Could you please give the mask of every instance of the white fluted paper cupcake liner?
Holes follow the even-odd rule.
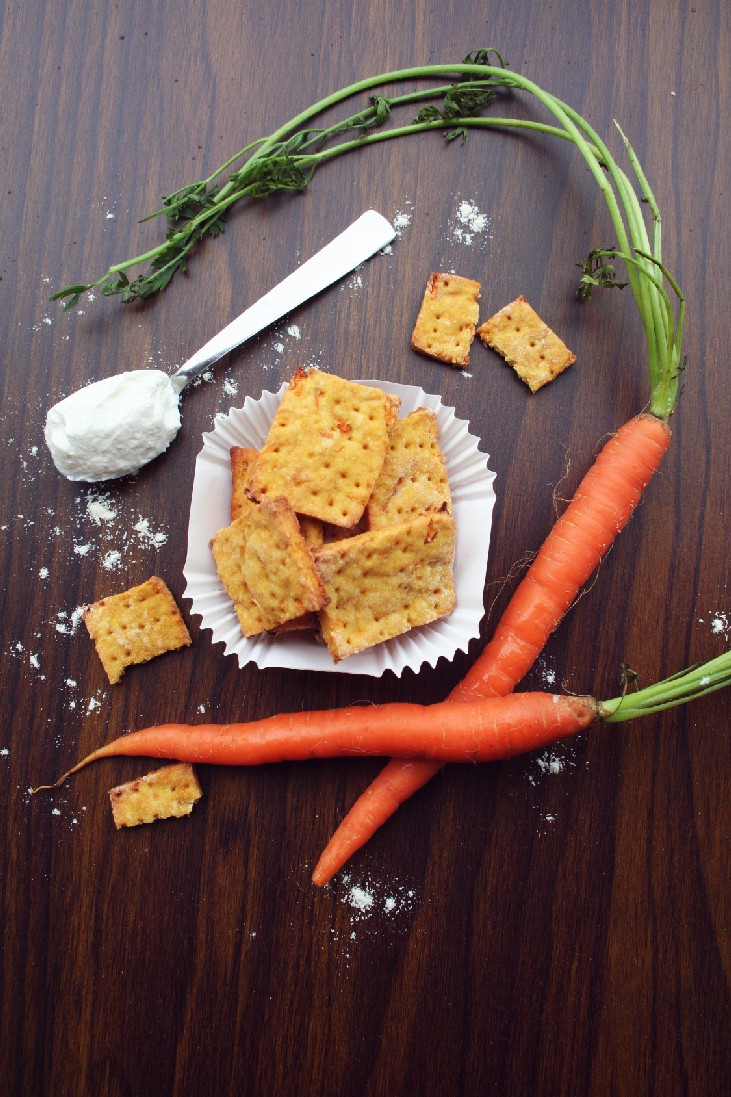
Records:
[[[466,651],[470,640],[477,636],[484,610],[483,597],[494,503],[494,473],[488,469],[488,454],[479,451],[479,440],[468,432],[469,423],[456,417],[455,409],[442,404],[441,398],[414,387],[376,380],[363,381],[401,398],[400,416],[404,416],[419,407],[431,408],[437,416],[450,485],[457,537],[454,571],[456,607],[449,616],[335,663],[324,643],[311,633],[266,634],[248,639],[242,636],[233,606],[218,577],[209,544],[216,532],[230,523],[230,450],[233,445],[259,449],[263,444],[286,385],[276,393],[264,391],[258,401],[248,396],[243,406],[216,417],[212,432],[203,435],[203,445],[196,462],[190,512],[184,596],[192,602],[191,612],[201,618],[201,627],[211,632],[213,643],[223,643],[225,655],[235,655],[241,667],[253,662],[261,668],[274,667],[381,676],[387,670],[399,676],[407,666],[416,672],[425,664],[434,667],[440,658],[451,659],[459,651]]]

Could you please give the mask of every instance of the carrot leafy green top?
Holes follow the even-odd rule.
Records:
[[[181,188],[163,198],[163,207],[149,217],[166,216],[167,226],[164,242],[136,257],[114,265],[95,282],[68,286],[54,294],[51,300],[66,299],[65,308],[73,308],[86,292],[97,286],[105,296],[120,294],[125,303],[152,296],[165,288],[178,270],[185,270],[191,251],[202,238],[221,234],[228,210],[243,198],[263,198],[280,190],[305,190],[318,167],[334,158],[378,142],[432,130],[442,130],[447,140],[466,139],[468,131],[480,128],[526,129],[571,141],[583,156],[606,201],[617,241],[616,248],[594,250],[583,267],[580,294],[587,298],[595,285],[620,285],[608,260],[621,259],[646,332],[651,390],[649,411],[666,420],[674,409],[678,393],[684,313],[683,295],[662,261],[660,212],[644,173],[629,142],[618,127],[641,197],[591,125],[567,104],[518,73],[510,72],[498,50],[485,49],[472,52],[461,64],[420,66],[392,71],[358,81],[318,101],[269,135],[246,146],[207,178]],[[515,89],[535,97],[553,117],[554,122],[485,116],[482,111],[495,100],[499,89]],[[369,106],[327,127],[313,124],[326,112],[357,95],[370,94]],[[427,81],[428,87],[386,97],[375,91],[405,81]],[[396,125],[395,112],[420,104],[412,122]],[[147,262],[151,269],[130,280],[126,271]],[[651,213],[651,232],[646,224],[643,203]],[[451,77],[447,86],[431,82]],[[218,180],[231,169],[226,182]],[[671,292],[678,301],[674,309]]]

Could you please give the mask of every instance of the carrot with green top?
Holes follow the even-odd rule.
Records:
[[[95,750],[53,784],[35,789],[55,788],[90,763],[113,757],[141,756],[199,764],[247,766],[330,757],[384,755],[473,763],[499,760],[532,751],[583,730],[596,721],[619,722],[662,711],[731,684],[731,650],[714,659],[631,694],[600,702],[593,698],[534,692],[453,704],[447,701],[427,706],[399,703],[284,714],[245,723],[189,725],[166,724],[128,733]]]
[[[664,421],[645,414],[630,421],[604,447],[567,508],[554,527],[512,597],[490,641],[463,680],[449,693],[449,702],[508,695],[524,677],[618,532],[624,527],[670,443],[670,430]],[[406,799],[422,788],[441,767],[442,762],[406,762],[395,758],[381,771],[345,817],[326,846],[312,876],[316,885],[326,884],[352,854],[363,845]]]
[[[646,334],[651,393],[648,411],[629,420],[604,446],[516,590],[486,648],[466,676],[451,692],[448,701],[507,695],[521,681],[631,515],[669,446],[671,434],[668,422],[677,402],[685,303],[679,287],[662,263],[659,209],[636,156],[622,133],[622,138],[653,220],[653,238],[650,242],[639,201],[625,175],[591,127],[565,104],[556,114],[587,161],[607,201],[619,242],[618,249],[596,249],[582,268],[581,296],[590,297],[594,285],[618,285],[608,258],[622,257]],[[441,767],[439,762],[406,763],[394,758],[376,778],[348,812],[321,855],[312,878],[317,885],[325,884],[407,798],[424,786]],[[666,284],[673,290],[680,305],[676,319]],[[607,176],[597,166],[597,156]]]

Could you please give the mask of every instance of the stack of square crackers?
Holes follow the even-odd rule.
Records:
[[[399,399],[380,390],[314,369],[300,369],[288,385],[261,450],[231,449],[231,523],[212,538],[211,547],[219,577],[233,603],[243,635],[251,637],[264,632],[307,628],[319,631],[335,662],[451,613],[455,603],[453,572],[456,534],[445,462],[439,444],[437,419],[432,410],[421,408],[399,419]]]

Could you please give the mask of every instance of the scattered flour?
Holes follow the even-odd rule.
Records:
[[[537,760],[537,764],[543,773],[554,775],[562,772],[565,765],[564,760],[546,750]]]
[[[168,540],[167,534],[160,530],[152,530],[149,519],[140,517],[133,527],[134,531],[138,534],[140,544],[147,545],[157,549],[163,546]]]
[[[536,786],[541,778],[560,775],[569,767],[576,768],[573,751],[569,748],[564,755],[558,754],[555,750],[547,749],[531,760],[528,775],[529,784]]]
[[[86,512],[89,518],[98,526],[111,523],[117,518],[117,511],[111,498],[111,496],[92,492],[86,497]],[[77,497],[77,502],[82,502],[81,497]]]
[[[55,627],[55,631],[63,635],[74,635],[82,619],[83,611],[83,607],[78,607],[69,614],[66,610],[58,611],[56,615]]]
[[[401,237],[404,229],[408,228],[412,224],[413,216],[413,203],[407,199],[404,210],[397,210],[392,220],[392,224],[397,237]]]
[[[365,912],[371,909],[375,901],[372,893],[368,890],[357,885],[353,885],[350,889],[347,896],[347,901],[352,907],[361,912]]]
[[[491,220],[488,215],[480,211],[474,202],[465,200],[459,200],[451,224],[451,236],[454,241],[466,246],[472,246],[476,239],[485,242],[490,236]]]
[[[120,551],[115,549],[106,552],[102,560],[103,567],[107,570],[115,570],[120,567],[122,560],[122,556]]]
[[[711,614],[709,618],[701,617],[698,618],[698,623],[703,624],[710,623],[710,628],[713,635],[722,637],[723,640],[727,642],[731,639],[731,614],[723,611],[716,611]]]
[[[417,904],[416,892],[413,888],[402,885],[385,885],[370,879],[363,883],[355,883],[347,873],[341,880],[345,889],[341,896],[342,903],[349,909],[351,926],[361,922],[368,918],[375,918],[379,915],[396,915],[413,912]]]

